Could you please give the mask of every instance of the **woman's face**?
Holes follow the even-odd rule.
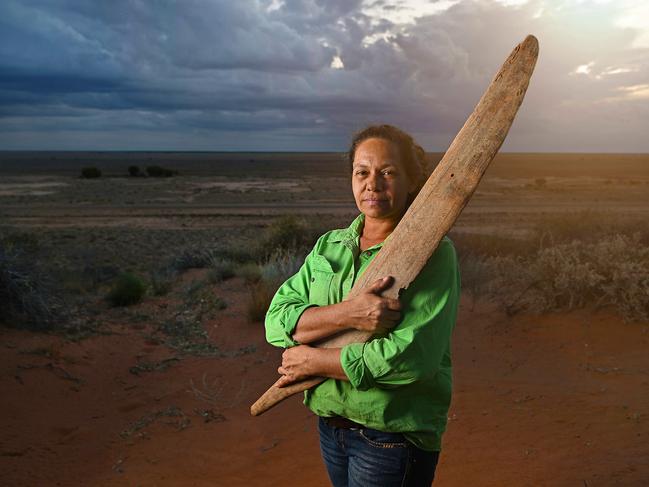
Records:
[[[402,163],[397,145],[389,140],[378,138],[369,138],[360,143],[356,149],[352,169],[352,189],[358,209],[367,217],[379,219],[400,219],[405,210],[409,192],[414,189]]]

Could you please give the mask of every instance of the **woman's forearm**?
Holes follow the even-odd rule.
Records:
[[[293,339],[302,344],[309,344],[349,328],[345,323],[345,318],[347,314],[347,305],[344,300],[343,302],[325,306],[307,308],[302,314],[299,319],[294,332],[292,335]]]
[[[341,350],[340,348],[332,348],[328,349],[324,348],[317,348],[312,350],[313,354],[312,376],[325,377],[349,381],[349,379],[344,371],[342,367],[340,358]]]

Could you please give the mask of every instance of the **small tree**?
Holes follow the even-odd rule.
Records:
[[[139,167],[135,165],[131,165],[128,169],[129,175],[132,177],[136,177],[141,175],[140,169]]]
[[[101,177],[101,170],[95,167],[84,167],[81,171],[81,177],[84,178],[97,178]]]

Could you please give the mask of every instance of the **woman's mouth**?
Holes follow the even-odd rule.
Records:
[[[371,206],[379,206],[384,204],[388,201],[387,199],[371,198],[367,198],[362,201]]]

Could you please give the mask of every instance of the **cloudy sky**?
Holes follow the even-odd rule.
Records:
[[[0,149],[139,150],[344,150],[353,131],[369,123],[388,122],[412,132],[428,151],[445,151],[511,49],[530,32],[540,40],[540,57],[528,93],[503,150],[524,151],[649,152],[649,1],[491,0],[109,0],[2,0],[0,7]]]

